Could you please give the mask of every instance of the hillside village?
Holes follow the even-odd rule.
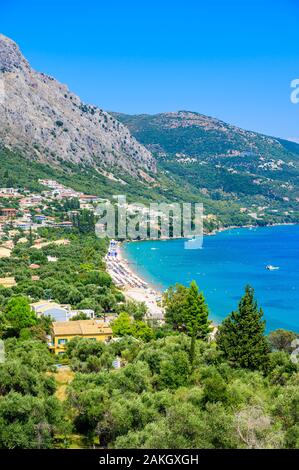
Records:
[[[0,259],[9,260],[12,256],[12,266],[16,264],[15,251],[21,246],[26,257],[29,252],[35,253],[36,262],[25,262],[29,277],[25,284],[18,282],[18,276],[14,276],[10,271],[10,265],[2,265],[0,277],[0,289],[17,289],[17,292],[26,293],[31,300],[30,308],[37,319],[51,319],[52,325],[46,340],[50,351],[58,355],[64,355],[66,344],[76,336],[99,341],[111,341],[113,334],[110,324],[117,318],[117,301],[103,308],[96,302],[92,305],[84,305],[85,290],[82,291],[82,303],[72,299],[58,302],[55,293],[46,297],[36,293],[34,286],[42,283],[43,274],[51,265],[56,266],[58,276],[60,260],[59,253],[73,245],[73,238],[81,230],[74,220],[82,213],[92,214],[92,223],[87,228],[87,232],[94,236],[95,210],[98,202],[108,202],[94,195],[87,195],[65,186],[57,181],[49,179],[44,180],[40,179],[38,183],[46,188],[38,194],[23,189],[0,188],[0,235],[1,239],[0,252]],[[145,306],[144,314],[147,320],[163,322],[163,311],[160,305],[161,297],[133,272],[120,255],[118,242],[112,240],[105,250],[105,266],[115,285],[124,292],[125,298],[121,293],[119,299],[140,303]],[[137,207],[124,204],[132,216]],[[32,284],[28,294],[28,282]],[[40,256],[36,255],[40,251]]]
[[[71,241],[66,238],[51,240],[38,236],[38,231],[44,228],[62,230],[67,234],[73,227],[72,217],[81,210],[93,211],[95,203],[100,200],[97,196],[87,195],[69,188],[53,180],[38,180],[46,189],[39,194],[24,190],[13,188],[0,188],[0,235],[1,239],[0,252],[0,258],[9,258],[15,246],[19,244],[27,245],[30,239],[32,249],[41,251],[49,246],[63,247],[69,245]],[[77,317],[82,319],[71,323],[74,329],[77,324],[82,326],[82,322],[88,323],[88,338],[92,333],[98,340],[105,340],[113,335],[109,323],[114,316],[105,316],[104,320],[97,320],[93,309],[88,308],[75,309],[69,304],[58,303],[50,299],[39,299],[29,305],[37,318],[46,317],[51,318],[53,322],[52,334],[48,338],[49,349],[58,354],[64,351],[64,345],[69,337],[70,327],[65,323]],[[18,285],[14,276],[0,277],[0,288],[11,288]],[[42,263],[31,263],[28,268],[32,272],[31,281],[37,283],[40,279],[39,273]],[[75,203],[77,210],[69,210],[64,213],[55,209],[55,205],[68,202]],[[58,263],[58,257],[49,255],[46,258],[48,263]],[[77,329],[78,336],[86,337],[86,328]],[[58,329],[60,334],[65,332],[66,338],[57,339],[55,333]],[[99,327],[105,330],[105,335],[98,331]],[[49,215],[52,211],[54,215]]]
[[[73,226],[69,216],[65,218],[66,220],[60,221],[59,218],[47,215],[52,203],[76,199],[80,202],[78,208],[82,209],[93,210],[93,204],[102,200],[98,197],[93,195],[87,195],[66,187],[54,180],[39,180],[39,183],[47,188],[39,194],[32,193],[27,190],[22,190],[14,188],[0,188],[0,236],[3,237],[5,233],[5,229],[35,230],[41,227],[68,228]],[[67,215],[71,215],[75,212],[69,211]]]
[[[7,187],[0,189],[0,259],[9,258],[15,247],[21,245],[28,246],[35,250],[42,250],[50,246],[66,246],[70,244],[69,236],[78,230],[78,214],[92,214],[93,221],[86,231],[93,230],[96,217],[96,208],[98,203],[109,201],[95,195],[79,192],[52,179],[39,179],[38,183],[45,189],[40,192],[32,192],[26,189]],[[105,256],[105,266],[115,285],[125,293],[126,298],[143,303],[147,309],[146,319],[163,322],[164,311],[161,307],[161,295],[154,290],[142,279],[136,275],[121,254],[119,248],[119,242],[111,240]],[[83,308],[79,309],[66,302],[58,302],[50,298],[46,299],[41,297],[34,300],[31,304],[31,308],[38,317],[45,316],[51,317],[55,322],[66,322],[81,315],[87,320],[99,321],[93,308]],[[129,219],[139,212],[139,219],[145,228],[149,215],[149,210],[145,205],[141,210],[139,204],[121,202],[121,207],[126,209]],[[28,267],[31,273],[31,283],[40,281],[39,271],[44,268],[40,262],[31,262]],[[0,287],[11,288],[18,285],[15,277],[8,272],[0,277]],[[62,232],[64,236],[50,241],[39,235],[42,229],[54,230],[58,233]],[[255,221],[261,220],[263,207],[258,207],[255,213],[249,211],[248,207],[240,207],[240,213],[248,212]],[[203,214],[204,223],[217,225],[217,218],[212,214]],[[48,254],[46,258],[48,263],[57,263],[59,257]],[[105,312],[104,324],[108,324],[116,317]],[[157,209],[156,213],[152,209],[151,217],[159,218],[161,214]],[[49,345],[53,346],[55,339],[51,338]],[[173,220],[178,218],[174,213]],[[161,218],[165,222],[165,215]],[[159,229],[158,224],[154,229]]]

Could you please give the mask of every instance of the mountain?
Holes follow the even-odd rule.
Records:
[[[233,157],[247,157],[253,155],[269,158],[283,157],[288,160],[292,153],[299,155],[299,144],[282,140],[239,128],[212,117],[189,111],[180,111],[176,112],[164,113],[154,115],[128,115],[120,113],[111,113],[127,126],[136,138],[159,156],[172,155],[179,153],[202,160],[209,160],[216,161]]]
[[[198,192],[214,200],[225,201],[236,201],[253,213],[256,214],[256,206],[261,208],[261,220],[265,212],[267,217],[278,214],[297,220],[299,193],[299,144],[241,129],[217,119],[194,112],[184,111],[153,115],[127,115],[119,113],[112,113],[116,118],[124,123],[135,137],[153,153],[157,160],[160,171],[164,172],[178,184],[189,184]]]
[[[41,191],[37,179],[50,177],[78,190],[106,197],[118,194],[126,194],[129,200],[136,202],[161,201],[203,202],[206,218],[204,224],[210,228],[231,225],[299,222],[299,144],[243,130],[222,121],[195,112],[183,111],[153,115],[141,115],[133,116],[117,113],[108,113],[95,106],[85,104],[64,85],[44,74],[34,71],[13,41],[0,34],[0,186],[18,186]]]
[[[4,88],[4,99],[0,100],[0,142],[3,147],[18,153],[33,161],[59,166],[63,163],[67,163],[92,167],[100,171],[108,172],[115,171],[146,179],[148,173],[154,175],[156,171],[156,163],[150,152],[133,138],[128,129],[105,111],[95,106],[85,104],[64,85],[47,75],[34,71],[19,49],[16,43],[0,34],[0,79]]]

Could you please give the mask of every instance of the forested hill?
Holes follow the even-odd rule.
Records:
[[[245,130],[226,123],[221,120],[190,111],[180,111],[153,115],[128,115],[120,113],[111,113],[126,125],[137,139],[155,152],[159,156],[163,158],[163,154],[174,155],[179,153],[202,160],[226,159],[232,157],[247,159],[251,156],[259,157],[261,162],[273,160],[282,160],[286,163],[293,161],[299,165],[295,158],[299,156],[299,144],[285,140],[264,135],[254,132]]]
[[[161,171],[182,184],[190,183],[198,191],[213,200],[236,200],[255,214],[258,205],[263,209],[256,216],[262,220],[264,212],[269,219],[270,214],[283,214],[287,217],[298,220],[296,212],[297,200],[299,196],[299,145],[293,142],[267,136],[238,128],[217,119],[193,112],[181,111],[154,115],[129,115],[114,113],[115,117],[126,125],[134,136],[151,151],[157,159]]]

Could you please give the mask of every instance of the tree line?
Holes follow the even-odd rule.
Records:
[[[0,367],[0,448],[47,448],[70,447],[128,448],[299,448],[298,412],[299,408],[298,365],[291,360],[292,342],[298,336],[290,331],[278,330],[266,335],[263,314],[255,299],[253,290],[249,285],[235,310],[216,329],[209,319],[209,309],[203,294],[194,281],[190,286],[175,285],[164,294],[165,324],[148,321],[146,305],[126,300],[105,271],[104,256],[107,249],[107,241],[77,234],[69,235],[70,244],[61,246],[51,244],[38,251],[29,244],[17,244],[10,259],[0,260],[0,268],[3,274],[11,273],[17,278],[17,285],[9,289],[0,289],[0,337],[4,341],[6,360]],[[37,318],[30,308],[29,302],[41,298],[52,298],[58,301],[68,300],[74,306],[85,305],[96,310],[97,315],[116,314],[112,325],[114,340],[107,344],[76,337],[69,342],[64,358],[52,356],[47,347],[47,339],[51,326],[51,318]],[[58,362],[64,364],[72,379],[61,387]],[[29,265],[33,262],[40,264],[37,281],[32,281]],[[63,235],[50,231],[41,231],[41,235],[49,241]],[[47,255],[57,256],[57,263],[47,262]]]

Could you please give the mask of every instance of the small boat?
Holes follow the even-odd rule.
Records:
[[[272,270],[270,271],[275,270],[279,270],[279,267],[278,266],[268,265],[266,267],[267,270]]]

